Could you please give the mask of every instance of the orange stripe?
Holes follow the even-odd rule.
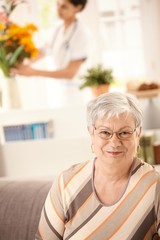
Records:
[[[90,161],[87,161],[74,175],[67,181],[64,187],[64,189],[65,189],[71,180],[84,168]]]
[[[143,175],[143,176],[137,183],[130,193],[128,193],[128,194],[119,205],[112,213],[112,214],[99,225],[99,227],[98,227],[89,235],[88,236],[88,237],[83,240],[85,240],[89,239],[95,232],[99,230],[101,226],[107,222],[114,214],[117,210],[118,209],[119,209],[129,195],[132,193],[139,183],[144,177],[154,171],[152,170],[150,170],[150,171]]]
[[[52,205],[53,208],[60,220],[64,223],[64,219],[63,218],[58,212],[54,205],[53,200],[52,202],[51,191],[50,194],[50,198]]]
[[[85,206],[89,201],[93,194],[93,192],[88,198],[78,210],[76,213],[65,225],[66,227],[72,220],[73,222],[73,220],[77,215],[78,213],[79,215],[80,210],[83,210],[81,209],[85,207]]]
[[[62,194],[60,184],[60,178],[62,174],[60,174],[58,178],[58,187],[60,194],[61,198],[62,196]]]
[[[155,179],[147,189],[143,195],[139,200],[137,203],[130,212],[130,213],[123,223],[119,226],[115,232],[110,236],[111,237],[107,239],[109,239],[115,235],[121,227],[127,220],[130,216],[134,210],[138,205],[141,201],[147,192],[156,181]]]

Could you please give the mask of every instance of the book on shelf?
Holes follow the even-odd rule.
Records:
[[[3,128],[4,138],[6,142],[13,141],[17,141],[34,140],[39,139],[52,138],[54,135],[54,127],[53,120],[48,120],[50,121],[38,122],[34,122],[26,124],[21,124],[4,126]]]
[[[144,141],[142,136],[141,136],[139,144],[139,148],[137,150],[137,157],[143,159],[141,160],[146,161],[145,156],[145,149],[143,144],[143,140]]]
[[[156,141],[153,146],[154,152],[155,165],[156,164],[160,164],[160,142],[158,142]]]
[[[140,140],[140,148],[139,157],[143,159],[146,162],[152,165],[155,164],[154,149],[153,144],[154,146],[155,136],[155,135],[153,131],[148,131],[150,132],[146,132],[141,135]]]

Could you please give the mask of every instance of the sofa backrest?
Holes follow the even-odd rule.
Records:
[[[17,181],[0,180],[0,240],[33,240],[35,233],[37,229],[40,217],[42,207],[48,192],[52,184],[51,181]]]

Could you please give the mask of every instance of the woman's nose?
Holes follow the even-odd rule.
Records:
[[[120,140],[117,136],[116,133],[113,133],[113,135],[111,139],[109,141],[115,145],[117,145],[115,146],[121,145],[121,141]]]

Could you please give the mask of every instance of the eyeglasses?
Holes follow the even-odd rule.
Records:
[[[105,140],[108,140],[112,138],[114,133],[115,133],[118,139],[121,140],[127,140],[131,139],[133,134],[136,130],[136,128],[132,130],[133,129],[124,129],[120,131],[116,132],[110,131],[112,130],[103,129],[99,129],[94,126],[94,130],[95,130],[99,137]]]

